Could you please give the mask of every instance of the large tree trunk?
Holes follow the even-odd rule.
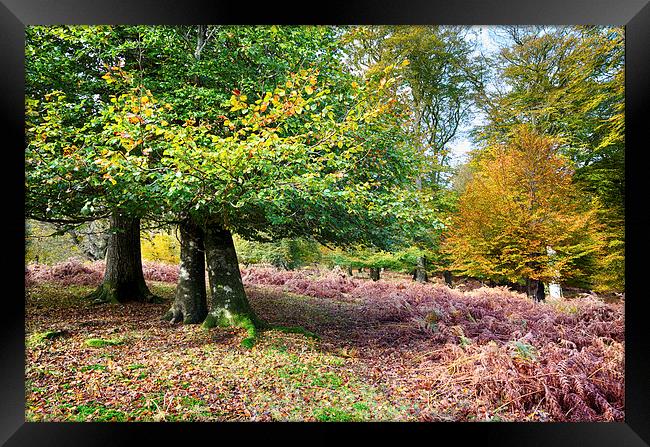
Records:
[[[188,220],[179,224],[180,242],[181,247],[179,277],[174,301],[170,310],[165,314],[164,319],[174,323],[182,322],[186,324],[195,324],[203,322],[207,314],[207,301],[205,275],[205,265],[203,232],[201,228]]]
[[[417,282],[424,283],[428,281],[428,278],[426,270],[426,256],[419,256],[417,259],[417,266],[415,272],[415,279]]]
[[[204,228],[204,241],[208,271],[209,286],[211,293],[208,314],[203,324],[205,328],[220,326],[226,327],[231,326],[241,327],[247,329],[249,336],[241,343],[245,346],[252,346],[257,332],[256,329],[264,327],[263,323],[256,317],[247,299],[240,274],[237,257],[231,233],[227,230],[215,225],[210,225]]]
[[[378,281],[380,278],[380,269],[378,268],[371,267],[370,269],[369,267],[370,277],[373,281]]]
[[[145,282],[142,268],[140,238],[140,219],[132,218],[119,212],[114,212],[110,218],[110,231],[106,259],[106,267],[103,281],[96,291],[88,297],[97,302],[106,302],[121,303],[130,301],[143,302],[153,302],[156,298],[149,290]]]

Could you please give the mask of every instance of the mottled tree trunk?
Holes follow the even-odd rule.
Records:
[[[105,273],[102,284],[90,296],[94,301],[120,303],[131,301],[142,302],[153,302],[156,298],[149,290],[145,282],[142,268],[140,238],[140,220],[115,211],[110,218],[110,234],[108,242]]]
[[[106,258],[108,241],[110,236],[107,230],[108,224],[103,220],[99,221],[93,221],[86,225],[84,230],[74,229],[67,229],[66,231],[70,236],[73,242],[86,257],[92,261],[102,260]]]
[[[200,227],[189,221],[184,221],[179,225],[180,241],[180,258],[179,277],[174,302],[170,310],[165,314],[164,319],[174,323],[182,322],[186,324],[202,323],[207,315],[207,301],[205,275],[205,263],[203,231]]]
[[[256,334],[256,328],[263,328],[263,324],[255,315],[249,303],[243,285],[231,232],[218,226],[205,226],[204,231],[204,239],[210,291],[210,296],[208,314],[204,322],[204,327],[209,328],[217,326],[233,326],[242,327],[248,330],[249,337],[241,343],[245,345],[252,345]]]
[[[417,282],[424,283],[428,281],[428,278],[426,270],[426,256],[419,256],[417,259],[417,266],[415,272],[415,279]]]
[[[380,278],[380,269],[378,268],[371,267],[370,269],[369,267],[370,277],[373,281],[378,281]]]

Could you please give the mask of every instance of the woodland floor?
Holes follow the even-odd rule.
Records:
[[[623,304],[607,304],[592,298],[585,304],[538,305],[521,296],[492,289],[478,293],[452,291],[443,286],[422,286],[418,291],[436,290],[448,293],[434,306],[417,313],[417,299],[405,292],[373,301],[381,293],[333,293],[326,297],[307,287],[304,294],[291,293],[286,284],[262,284],[275,281],[253,273],[244,277],[249,298],[256,313],[270,323],[290,326],[299,325],[319,335],[320,340],[278,331],[265,331],[251,350],[239,345],[245,333],[237,329],[203,329],[198,325],[170,325],[160,319],[170,304],[89,305],[82,297],[94,289],[94,285],[65,285],[55,282],[33,282],[26,288],[26,420],[31,421],[256,421],[286,420],[313,421],[429,420],[623,420]],[[150,280],[151,291],[167,300],[172,300],[175,284]],[[352,282],[357,289],[371,287],[408,291],[409,287],[357,279]],[[565,324],[567,333],[538,335],[535,328],[559,327]],[[510,311],[500,314],[504,301],[489,300],[500,293],[516,304]]]

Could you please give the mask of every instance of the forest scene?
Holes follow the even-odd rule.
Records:
[[[25,415],[27,421],[84,422],[267,421],[347,422],[388,421],[539,422],[624,421],[625,412],[625,208],[625,156],[624,27],[599,26],[101,26],[28,26],[25,30]]]

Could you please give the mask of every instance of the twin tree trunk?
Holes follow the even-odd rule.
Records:
[[[122,303],[131,301],[140,302],[153,302],[156,298],[149,290],[145,282],[142,267],[140,241],[140,220],[115,211],[110,218],[110,232],[107,246],[106,265],[103,283],[88,297],[98,302],[105,302]]]
[[[242,281],[231,232],[219,226],[207,226],[203,229],[189,222],[185,222],[180,225],[181,247],[181,261],[178,285],[173,305],[164,318],[172,322],[195,323],[203,322],[204,327],[209,328],[217,326],[236,326],[248,329],[249,335],[253,337],[256,329],[264,325],[256,316],[248,302]],[[210,294],[209,304],[206,296],[205,271],[206,262],[207,266]]]
[[[171,308],[163,318],[173,323],[182,322],[186,324],[194,324],[203,322],[207,314],[204,247],[203,229],[189,221],[185,221],[179,225],[180,241],[180,258],[179,277],[174,300]]]

